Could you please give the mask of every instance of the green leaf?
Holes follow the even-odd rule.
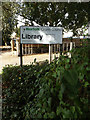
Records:
[[[55,118],[55,112],[52,112],[48,114],[48,115],[50,119]]]
[[[62,113],[62,109],[59,105],[56,110],[57,117],[59,114],[60,116],[61,111]]]
[[[76,70],[75,69],[71,69],[73,70],[65,71],[64,77],[65,79],[70,85],[75,86],[77,85],[78,79],[78,75]]]
[[[48,101],[48,106],[51,107],[51,103],[52,99],[53,98],[49,97],[47,103]]]
[[[44,93],[44,89],[40,89],[39,96],[41,97]]]
[[[63,96],[61,91],[60,90],[58,96],[59,100],[62,100]]]
[[[75,113],[75,106],[71,106],[70,109],[72,113]]]
[[[54,88],[52,88],[50,90],[52,94],[54,92]]]
[[[60,77],[60,72],[61,74],[60,70],[57,70],[57,76]]]
[[[65,87],[63,83],[61,85],[61,93],[63,94],[65,90]]]
[[[65,118],[71,118],[71,114],[72,114],[70,110],[63,109],[63,118],[67,119]]]
[[[55,71],[52,76],[55,78],[57,77],[57,75]]]
[[[46,112],[44,115],[45,120],[46,119],[48,118],[48,114]]]
[[[86,70],[89,71],[90,71],[90,67],[86,67]]]
[[[45,113],[45,109],[43,107],[42,109],[42,113]]]
[[[87,87],[89,84],[90,86],[89,82],[85,82],[84,86]]]
[[[71,60],[67,58],[66,61],[66,63],[69,63],[70,61]]]

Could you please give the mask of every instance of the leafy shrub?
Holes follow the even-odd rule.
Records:
[[[37,80],[36,78],[38,73],[41,69],[42,67],[44,68],[47,63],[46,61],[44,64],[40,65],[39,64],[35,65],[29,65],[21,67],[17,66],[9,66],[4,68],[3,71],[2,77],[3,83],[3,120],[17,119],[18,120],[24,119],[23,112],[24,107],[29,101],[33,101],[33,100],[35,96],[38,92],[39,90],[38,88],[39,84],[37,84]]]
[[[38,118],[47,119],[62,119],[66,118],[75,119],[80,119],[82,118],[89,119],[89,107],[90,109],[89,102],[90,93],[89,88],[90,84],[89,83],[90,74],[89,73],[90,69],[89,62],[89,56],[88,52],[89,48],[88,46],[84,46],[84,47],[72,50],[72,58],[62,56],[57,60],[56,58],[50,65],[46,62],[40,65],[40,64],[24,66],[22,68],[18,66],[16,67],[8,66],[10,67],[5,67],[3,70],[3,75],[2,73],[3,79],[3,120],[33,120],[33,119],[37,120]]]

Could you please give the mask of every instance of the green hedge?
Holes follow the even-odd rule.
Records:
[[[50,64],[49,65],[47,61],[40,65],[40,64],[36,63],[36,65],[27,65],[22,67],[22,68],[18,66],[9,66],[4,68],[3,71],[2,75],[3,83],[3,119],[1,120],[36,120],[39,118],[44,119],[62,119],[66,118],[73,119],[83,119],[81,118],[89,119],[89,108],[90,110],[89,101],[90,93],[89,89],[90,83],[89,85],[89,80],[90,76],[89,71],[90,71],[88,51],[89,51],[89,47],[85,46],[83,47],[72,50],[72,58],[61,56],[58,60],[56,59]]]

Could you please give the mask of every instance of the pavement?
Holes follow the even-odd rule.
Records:
[[[9,65],[20,65],[20,57],[17,56],[15,51],[13,54],[10,50],[8,51],[3,51],[5,52],[2,51],[0,55],[0,73],[1,73],[4,66]],[[22,60],[23,58],[23,63],[24,65],[28,64],[32,64],[30,63],[34,62],[35,57],[37,62],[38,62],[46,60],[46,59],[49,60],[49,54],[47,53],[43,53],[45,54],[41,54],[27,55],[23,56]],[[54,56],[53,57],[54,59]]]

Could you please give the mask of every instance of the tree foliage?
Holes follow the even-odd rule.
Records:
[[[2,2],[2,39],[6,44],[6,42],[10,42],[12,32],[13,32],[15,27],[17,24],[16,15],[15,14],[17,10],[17,5],[15,3],[11,2]]]
[[[16,28],[15,30],[17,33],[17,26],[18,22],[17,17],[19,15],[23,17],[24,20],[25,18],[25,25],[33,25],[33,22],[35,22],[40,25],[43,26],[47,25],[52,26],[59,26],[63,27],[66,32],[67,29],[67,31],[71,30],[74,34],[75,35],[79,34],[78,33],[79,28],[85,28],[85,27],[90,19],[90,1],[89,3],[85,2],[77,3],[69,2],[71,3],[61,2],[25,2],[21,3],[17,2],[18,3],[12,2],[2,2],[2,14],[3,12],[2,21],[2,28],[3,28],[2,32],[3,37],[3,41],[10,41],[10,36],[14,29],[15,28]],[[81,30],[82,34],[84,32],[83,29]]]
[[[71,3],[60,2],[52,3],[50,2],[46,3],[48,2],[43,3],[37,2],[34,3],[30,2],[32,3],[25,2],[24,4],[23,2],[22,8],[20,14],[22,16],[27,19],[31,22],[32,25],[34,20],[37,24],[44,26],[44,25],[48,25],[49,22],[49,26],[61,26],[65,28],[67,30],[72,30],[74,34],[77,34],[78,27],[79,28],[83,27],[81,26],[86,26],[88,22],[90,8],[89,6],[90,4],[84,2],[82,3],[75,3],[69,2]]]

